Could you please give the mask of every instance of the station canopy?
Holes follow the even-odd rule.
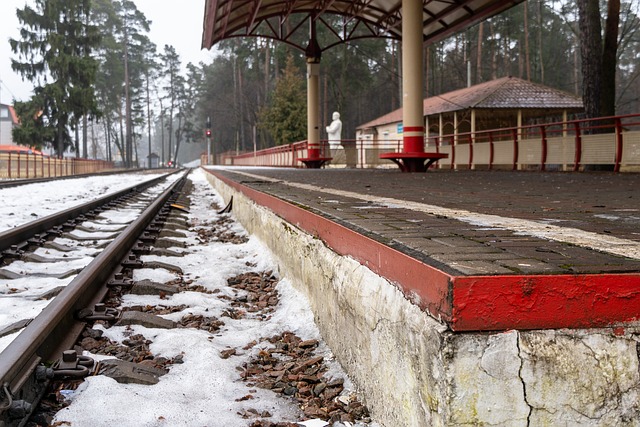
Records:
[[[326,27],[331,37],[327,40],[322,40],[321,51],[326,50],[338,44],[358,39],[375,37],[394,39],[402,39],[402,0],[206,0],[205,9],[202,47],[208,49],[222,40],[231,38],[252,36],[278,40],[289,44],[301,50],[305,50],[309,35],[310,24]],[[505,10],[524,0],[423,0],[423,39],[427,44],[438,41]]]

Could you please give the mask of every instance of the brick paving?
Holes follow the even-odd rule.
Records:
[[[554,173],[491,171],[430,171],[425,174],[402,174],[398,170],[338,169],[308,170],[304,169],[230,168],[215,171],[226,177],[258,190],[303,207],[454,275],[540,275],[606,273],[640,273],[640,259],[635,255],[640,244],[640,175],[604,173]],[[572,235],[578,230],[594,233],[604,241],[598,250],[576,244],[529,235],[526,229],[517,231],[467,220],[454,219],[450,214],[435,214],[414,209],[421,204],[445,208],[526,221]],[[608,250],[607,245],[636,247],[632,256],[621,256]],[[608,238],[623,239],[610,244],[606,243]],[[387,203],[389,198],[395,199],[396,203]]]

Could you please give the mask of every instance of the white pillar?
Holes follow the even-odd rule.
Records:
[[[423,0],[402,0],[402,58],[403,106],[403,152],[424,152],[423,101],[422,97],[423,75]]]
[[[429,125],[429,119],[428,115],[425,115],[424,118],[425,133],[427,144],[428,144],[430,145],[429,132],[430,123]]]
[[[519,109],[517,113],[517,136],[518,146],[519,148],[522,138],[522,110]],[[523,169],[522,165],[518,165],[518,169]]]

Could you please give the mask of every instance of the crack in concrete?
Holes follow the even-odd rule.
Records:
[[[521,335],[520,331],[516,331],[517,337],[516,341],[517,351],[517,355],[520,360],[520,365],[518,371],[518,375],[522,383],[523,389],[523,399],[525,403],[529,408],[529,412],[527,416],[527,427],[531,426],[531,418],[533,411],[533,407],[528,400],[527,393],[527,388],[526,383],[522,375],[524,364],[524,359],[522,355],[522,351],[520,343]]]
[[[570,406],[570,408],[579,414],[590,420],[600,420],[606,415],[619,408],[621,405],[622,394],[625,392],[620,387],[620,383],[607,378],[607,385],[614,388],[614,395],[605,400],[612,402],[615,400],[615,405],[607,409],[606,401],[600,408],[601,415],[595,415],[592,417],[582,411],[579,410]],[[603,372],[606,370],[602,360],[598,355],[595,349],[590,346],[584,339],[579,339],[579,340],[591,354],[600,370]],[[614,371],[615,367],[610,366]]]

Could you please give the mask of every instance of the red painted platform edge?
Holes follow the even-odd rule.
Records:
[[[625,274],[540,275],[536,276],[483,276],[455,277],[453,287],[453,318],[450,326],[455,331],[527,329],[590,328],[617,326],[640,319],[640,273]]]
[[[273,196],[253,189],[205,168],[205,171],[246,196],[258,204],[265,207],[287,222],[320,239],[330,248],[339,255],[350,256],[377,274],[384,277],[397,286],[410,301],[429,313],[433,317],[445,323],[450,323],[452,314],[451,291],[452,276],[432,266],[423,263],[405,254],[339,224]]]
[[[640,274],[528,275],[488,276],[452,276],[327,219],[277,198],[250,188],[210,171],[205,170],[225,183],[299,228],[321,239],[338,254],[350,256],[397,285],[409,300],[428,312],[431,316],[444,322],[454,331],[462,332],[527,329],[587,328],[617,326],[640,319]]]

